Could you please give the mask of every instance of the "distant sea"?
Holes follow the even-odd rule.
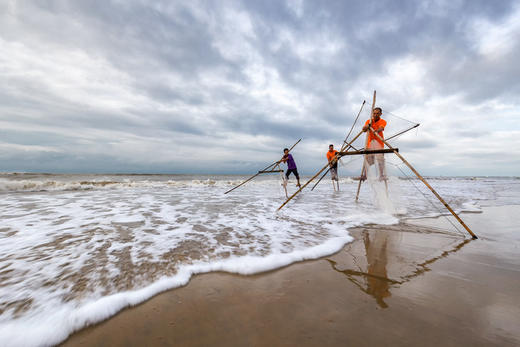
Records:
[[[389,199],[382,182],[373,181],[363,184],[359,203],[354,202],[358,182],[348,177],[340,179],[340,192],[334,192],[329,177],[325,178],[314,191],[305,190],[280,211],[275,211],[286,198],[279,175],[262,176],[226,195],[223,193],[249,176],[226,175],[156,175],[26,174],[6,173],[0,176],[0,346],[38,346],[58,343],[83,326],[110,317],[126,306],[139,303],[162,291],[187,284],[193,274],[217,271],[251,274],[278,268],[301,260],[317,258],[334,253],[352,240],[348,228],[372,223],[394,224],[404,219],[437,216],[447,212],[418,180],[391,177],[388,183]],[[457,212],[479,212],[483,206],[520,205],[520,179],[516,177],[430,177],[429,181]],[[295,182],[292,178],[288,187],[290,194],[296,190]]]

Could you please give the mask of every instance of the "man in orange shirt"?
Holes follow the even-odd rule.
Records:
[[[337,171],[337,167],[338,163],[337,160],[333,160],[333,159],[339,151],[334,150],[334,147],[332,143],[331,145],[330,143],[328,152],[326,154],[327,159],[329,163],[332,182],[335,189],[336,189],[336,186],[334,186],[334,180],[336,180],[339,191],[339,181]]]
[[[380,107],[376,107],[373,111],[372,122],[371,126],[375,133],[377,133],[384,140],[384,136],[383,132],[387,122],[381,118],[382,113],[382,109]],[[378,162],[379,170],[381,179],[385,179],[384,166],[384,158],[383,154],[374,154],[370,155],[366,155],[367,162],[369,166],[374,165],[374,155]],[[367,150],[374,149],[384,149],[384,143],[379,139],[370,131],[368,134]],[[370,120],[367,120],[363,128],[361,129],[365,132],[368,131]],[[361,176],[361,180],[366,180],[366,171],[365,169]]]

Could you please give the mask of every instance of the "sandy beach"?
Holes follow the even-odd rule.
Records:
[[[140,305],[125,310],[108,320],[73,334],[62,346],[168,346],[172,345],[193,346],[280,346],[284,345],[329,346],[349,345],[355,346],[391,345],[398,346],[462,346],[511,346],[520,344],[520,306],[520,266],[518,242],[520,237],[512,216],[520,214],[520,206],[485,207],[482,213],[466,213],[461,216],[481,239],[473,241],[452,233],[446,218],[411,220],[392,226],[372,225],[350,231],[355,240],[336,254],[316,260],[297,263],[278,270],[251,276],[242,276],[224,273],[212,273],[195,276],[186,286],[165,292]]]

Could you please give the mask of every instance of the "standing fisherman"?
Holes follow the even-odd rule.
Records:
[[[337,170],[338,164],[338,160],[334,159],[338,151],[334,150],[334,145],[330,143],[328,152],[326,154],[327,159],[329,163],[330,170],[332,183],[333,183],[334,190],[336,190],[336,186],[334,184],[334,180],[335,180],[339,191],[339,182]]]
[[[382,113],[382,109],[379,107],[375,107],[373,111],[371,128],[383,139],[384,139],[383,131],[387,123],[384,119],[381,118]],[[384,168],[385,163],[383,154],[373,154],[369,155],[366,155],[366,160],[369,166],[374,165],[374,155],[377,160],[380,174],[380,179],[385,179],[385,175]],[[383,149],[385,144],[379,139],[371,132],[369,131],[366,150]],[[364,169],[360,178],[363,182],[368,177],[366,176],[367,168]],[[368,131],[370,120],[369,118],[362,129],[364,132]]]
[[[287,170],[285,174],[286,180],[288,180],[291,173],[293,173],[297,180],[297,187],[301,187],[300,181],[299,180],[299,176],[295,162],[293,157],[290,153],[289,155],[289,150],[288,148],[284,148],[284,154],[281,160],[282,162],[287,163]]]

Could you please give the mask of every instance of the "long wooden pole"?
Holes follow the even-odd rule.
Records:
[[[407,132],[421,125],[418,123],[402,131],[391,136],[386,139],[388,141]]]
[[[357,203],[359,195],[362,182],[361,176],[363,178],[363,174],[367,175],[368,167],[367,169],[366,162],[366,156],[363,161],[363,164],[358,186],[355,200]],[[370,128],[372,124],[373,120],[373,113],[375,105],[376,97],[376,92],[374,89],[373,99],[370,116],[369,127]],[[369,139],[369,132],[367,131],[366,143],[365,144],[365,149],[368,149]]]
[[[388,146],[388,148],[393,149],[395,154],[402,160],[404,164],[408,166],[413,173],[424,183],[437,198],[448,210],[467,231],[471,235],[473,239],[479,239],[471,230],[462,220],[448,204],[435,190],[415,169],[413,166],[386,141],[373,130],[371,126],[369,126],[369,131],[373,133],[379,139],[384,142],[384,144]]]
[[[357,115],[355,120],[348,133],[344,141],[343,142],[341,149],[341,151],[343,151],[345,150],[344,147],[346,145],[348,138],[350,135],[359,117],[366,102],[364,99],[363,102]]]
[[[393,153],[394,151],[398,151],[398,147],[394,149],[383,149],[365,150],[351,151],[339,152],[338,155],[340,157],[354,155],[363,155],[376,154]]]
[[[240,187],[243,185],[256,177],[262,173],[260,171],[265,171],[276,165],[276,162],[265,168],[266,169],[261,170],[257,173],[244,181],[238,185],[227,191],[223,194],[227,194]]]
[[[328,163],[320,170],[310,179],[294,193],[276,210],[280,210],[282,208],[299,193],[318,176],[328,167],[329,167],[329,163]],[[360,131],[349,143],[347,146],[354,142],[363,132],[364,131]]]
[[[386,141],[390,141],[392,139],[418,127],[419,125],[420,127],[420,123],[418,123],[408,128],[393,135],[387,138],[386,137]],[[363,148],[359,150],[366,150],[366,148]]]
[[[273,163],[249,178],[244,181],[238,185],[227,191],[223,194],[227,194],[243,185],[256,177],[262,173],[262,171],[266,171],[270,169],[281,162],[281,160],[280,160]],[[294,145],[290,147],[289,152],[302,140],[300,138]]]
[[[320,178],[316,183],[311,189],[311,191],[314,190],[314,189],[321,181],[327,174],[330,170],[330,167],[329,167]]]
[[[341,149],[340,147],[340,152],[347,151],[348,151],[351,146],[351,144],[350,143],[347,147],[347,141],[363,109],[365,104],[366,104],[366,101],[364,100],[356,117],[354,122],[350,129],[348,134],[343,142]],[[311,192],[316,187],[327,174],[330,170],[330,166],[311,189]]]

